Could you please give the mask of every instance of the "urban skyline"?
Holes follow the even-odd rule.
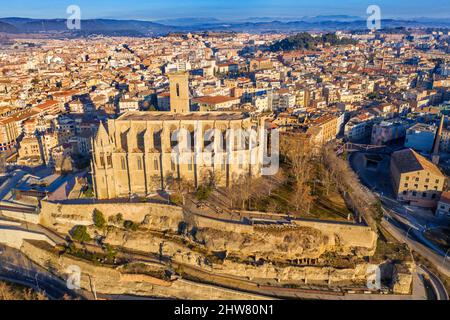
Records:
[[[8,8],[8,18],[0,18],[0,300],[118,300],[145,299],[147,311],[170,315],[236,319],[240,314],[288,319],[279,313],[301,314],[305,300],[449,300],[450,284],[450,19],[387,19],[391,16],[443,15],[450,13],[450,5],[444,0],[379,2],[344,0],[333,6],[331,0],[303,1],[284,0],[209,2],[204,0],[168,1],[97,2],[41,1],[18,0]],[[20,19],[16,15],[60,19]],[[183,300],[208,300],[212,302],[187,303]],[[134,309],[124,308],[128,319]],[[281,308],[277,300],[290,300]],[[255,304],[241,300],[262,300]]]

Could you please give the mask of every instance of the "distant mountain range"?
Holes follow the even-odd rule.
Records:
[[[290,19],[282,18],[276,19],[269,17],[255,17],[244,20],[225,21],[214,18],[181,18],[152,21],[105,19],[95,19],[81,20],[81,30],[68,30],[65,19],[42,19],[20,18],[0,18],[0,32],[7,33],[55,33],[76,36],[99,34],[100,35],[148,36],[163,35],[173,32],[201,32],[205,31],[220,32],[243,32],[256,33],[279,32],[320,31],[351,30],[362,30],[368,28],[364,17],[340,15],[327,16],[303,17],[296,19]],[[396,28],[400,27],[411,28],[450,28],[450,19],[437,19],[420,17],[408,20],[394,19],[382,20],[382,28]]]

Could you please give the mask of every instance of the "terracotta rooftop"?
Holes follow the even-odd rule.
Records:
[[[66,90],[68,91],[63,91],[57,92],[52,95],[55,97],[65,97],[74,95],[79,94],[79,91],[77,90]]]
[[[440,202],[447,203],[445,204],[450,204],[450,192],[448,191],[446,191],[441,194]]]
[[[400,173],[414,172],[415,171],[426,170],[436,175],[443,175],[437,166],[422,156],[411,149],[405,149],[392,153],[392,159],[395,163]]]
[[[48,108],[58,104],[58,101],[53,100],[50,100],[46,101],[34,107],[35,108],[39,109],[44,110]]]
[[[235,100],[239,100],[239,98],[227,96],[205,96],[201,97],[195,98],[194,97],[193,102],[209,104],[217,104]]]
[[[320,117],[316,119],[315,119],[312,121],[311,122],[312,125],[320,125],[325,123],[336,119],[337,117],[333,115],[325,115]]]

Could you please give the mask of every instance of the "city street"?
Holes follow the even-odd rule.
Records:
[[[83,293],[79,292],[75,292],[67,288],[65,281],[64,281],[53,275],[48,271],[32,262],[19,251],[0,244],[0,279],[24,285],[40,291],[44,291],[47,296],[51,299],[61,299],[66,295],[73,298],[83,298]]]

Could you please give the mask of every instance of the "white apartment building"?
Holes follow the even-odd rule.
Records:
[[[119,101],[119,109],[120,113],[123,113],[129,111],[139,111],[139,101],[134,99],[123,99]]]
[[[270,103],[270,100],[268,95],[264,95],[262,96],[254,96],[252,99],[252,104],[255,108],[256,110],[260,112],[267,111],[272,109],[272,107]]]

